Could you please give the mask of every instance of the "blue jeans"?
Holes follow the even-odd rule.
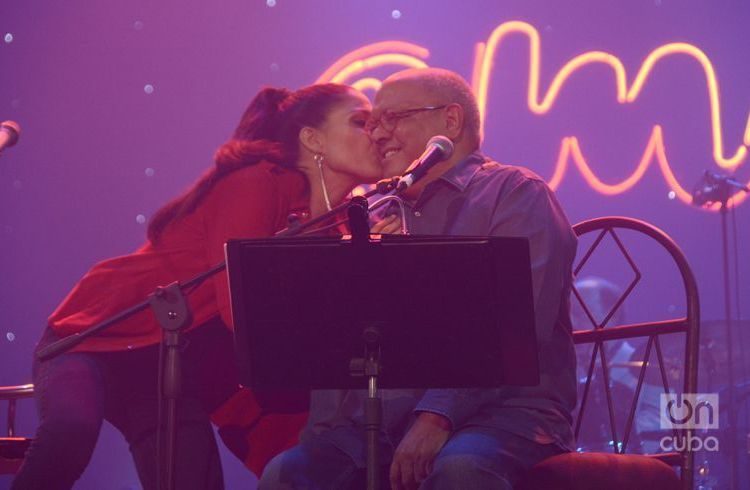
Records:
[[[122,352],[92,353],[77,352],[63,354],[53,359],[41,362],[35,359],[33,366],[33,377],[39,421],[37,432],[12,485],[12,490],[66,490],[71,488],[87,466],[94,449],[103,420],[107,420],[123,434],[129,445],[141,483],[146,490],[156,488],[158,473],[156,453],[156,431],[158,424],[157,368],[158,362],[158,346]],[[231,335],[220,322],[200,327],[184,336],[185,345],[182,351],[182,396],[178,402],[178,421],[176,475],[176,487],[180,489],[223,489],[223,478],[218,450],[208,414],[235,390],[238,383],[233,363]],[[57,338],[48,328],[37,348],[48,345]]]
[[[477,489],[497,489],[510,490],[525,471],[544,459],[565,452],[554,444],[542,445],[508,432],[486,427],[469,426],[456,431],[437,455],[432,472],[420,485],[420,490],[434,490],[466,488]],[[321,437],[314,437],[275,457],[267,466],[259,483],[259,490],[279,490],[302,489],[310,490],[364,488],[364,470],[357,467],[351,458],[332,444]],[[382,469],[383,479],[383,488],[388,488],[388,466]]]

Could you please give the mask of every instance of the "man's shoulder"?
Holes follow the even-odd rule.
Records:
[[[488,184],[498,186],[510,190],[523,185],[534,187],[548,188],[546,182],[537,174],[533,171],[525,167],[521,166],[502,163],[486,157],[485,160],[481,163],[480,170],[477,174],[480,183],[484,185]]]

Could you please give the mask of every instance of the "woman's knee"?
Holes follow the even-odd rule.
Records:
[[[35,394],[39,415],[39,422],[36,439],[45,444],[61,450],[61,457],[69,457],[65,448],[83,448],[83,452],[91,452],[96,444],[103,419],[103,390],[101,373],[95,361],[85,354],[65,354],[57,358],[40,364],[35,381]]]

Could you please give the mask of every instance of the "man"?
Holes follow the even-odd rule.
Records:
[[[540,364],[540,385],[533,387],[508,387],[492,390],[382,390],[383,408],[382,459],[391,463],[384,470],[393,489],[511,488],[524,471],[545,458],[572,449],[571,413],[576,403],[575,362],[568,308],[576,241],[573,232],[551,191],[539,177],[525,169],[492,162],[480,153],[480,119],[477,104],[467,83],[455,73],[437,69],[405,70],[386,79],[377,95],[368,129],[379,150],[386,176],[398,175],[422,153],[430,137],[443,134],[454,142],[453,157],[440,163],[402,195],[408,202],[407,226],[411,234],[524,236],[530,239],[536,327]],[[310,420],[298,446],[276,457],[263,474],[259,488],[346,488],[356,483],[365,465],[365,442],[363,423],[363,392],[318,391],[313,393]]]

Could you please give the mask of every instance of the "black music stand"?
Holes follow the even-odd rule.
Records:
[[[369,389],[365,418],[368,443],[368,488],[377,488],[379,468],[377,450],[381,408],[377,388],[494,388],[506,385],[536,385],[539,380],[528,241],[524,238],[384,236],[382,240],[347,241],[331,238],[228,241],[226,250],[235,332],[235,344],[241,383],[255,390],[326,389]],[[360,376],[368,377],[366,386]]]

